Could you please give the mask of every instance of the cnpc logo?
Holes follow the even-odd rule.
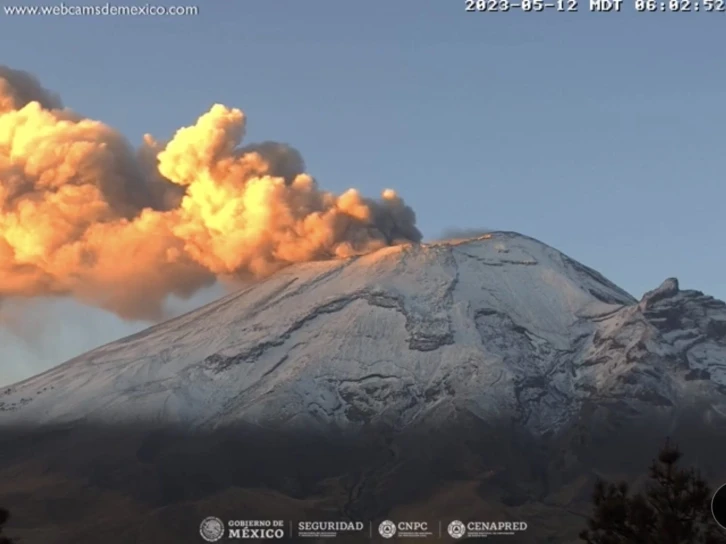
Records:
[[[378,532],[382,537],[387,539],[392,538],[398,533],[403,533],[403,536],[409,535],[413,533],[423,533],[428,532],[428,523],[424,521],[403,521],[396,523],[390,520],[385,520],[379,524]]]

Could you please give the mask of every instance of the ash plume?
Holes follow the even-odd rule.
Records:
[[[28,73],[0,66],[0,297],[70,296],[128,319],[159,319],[165,299],[171,294],[185,298],[222,277],[261,278],[295,262],[347,257],[401,242],[421,241],[414,213],[394,191],[386,190],[379,199],[365,198],[354,188],[338,196],[322,190],[308,173],[299,152],[284,144],[272,142],[241,146],[247,121],[242,111],[216,104],[192,125],[181,129],[166,143],[146,135],[140,148],[135,150],[119,132],[101,122],[84,117],[68,109]]]

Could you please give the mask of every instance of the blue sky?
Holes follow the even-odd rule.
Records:
[[[338,192],[353,186],[372,197],[388,186],[397,190],[417,212],[420,227],[428,239],[451,227],[515,230],[542,240],[599,271],[638,297],[670,275],[679,277],[681,284],[726,299],[725,263],[726,201],[724,158],[726,115],[726,65],[723,58],[726,13],[636,13],[627,1],[621,13],[590,13],[582,1],[579,13],[465,13],[463,0],[398,0],[394,2],[204,1],[194,17],[8,17],[0,14],[0,63],[34,73],[71,108],[116,127],[135,143],[147,132],[163,140],[190,123],[217,101],[244,110],[248,117],[248,142],[270,139],[287,142],[301,151],[311,172],[324,188]],[[25,377],[89,348],[141,327],[70,303],[55,304],[42,321],[32,312],[25,320],[44,329],[43,341],[18,339],[0,331],[1,384]],[[217,292],[201,295],[191,305],[206,300]]]

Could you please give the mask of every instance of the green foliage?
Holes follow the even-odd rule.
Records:
[[[610,483],[600,480],[596,483],[593,495],[593,511],[588,521],[588,528],[580,533],[580,539],[590,544],[726,544],[726,533],[712,519],[710,503],[711,499],[711,490],[695,469],[687,469],[676,466],[682,455],[678,448],[667,441],[657,457],[652,463],[649,470],[649,482],[643,492],[631,493],[627,483]]]

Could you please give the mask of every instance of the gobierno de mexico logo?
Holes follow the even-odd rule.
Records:
[[[207,542],[216,542],[222,539],[225,533],[225,526],[222,520],[213,516],[209,516],[201,522],[199,531],[202,538]]]

